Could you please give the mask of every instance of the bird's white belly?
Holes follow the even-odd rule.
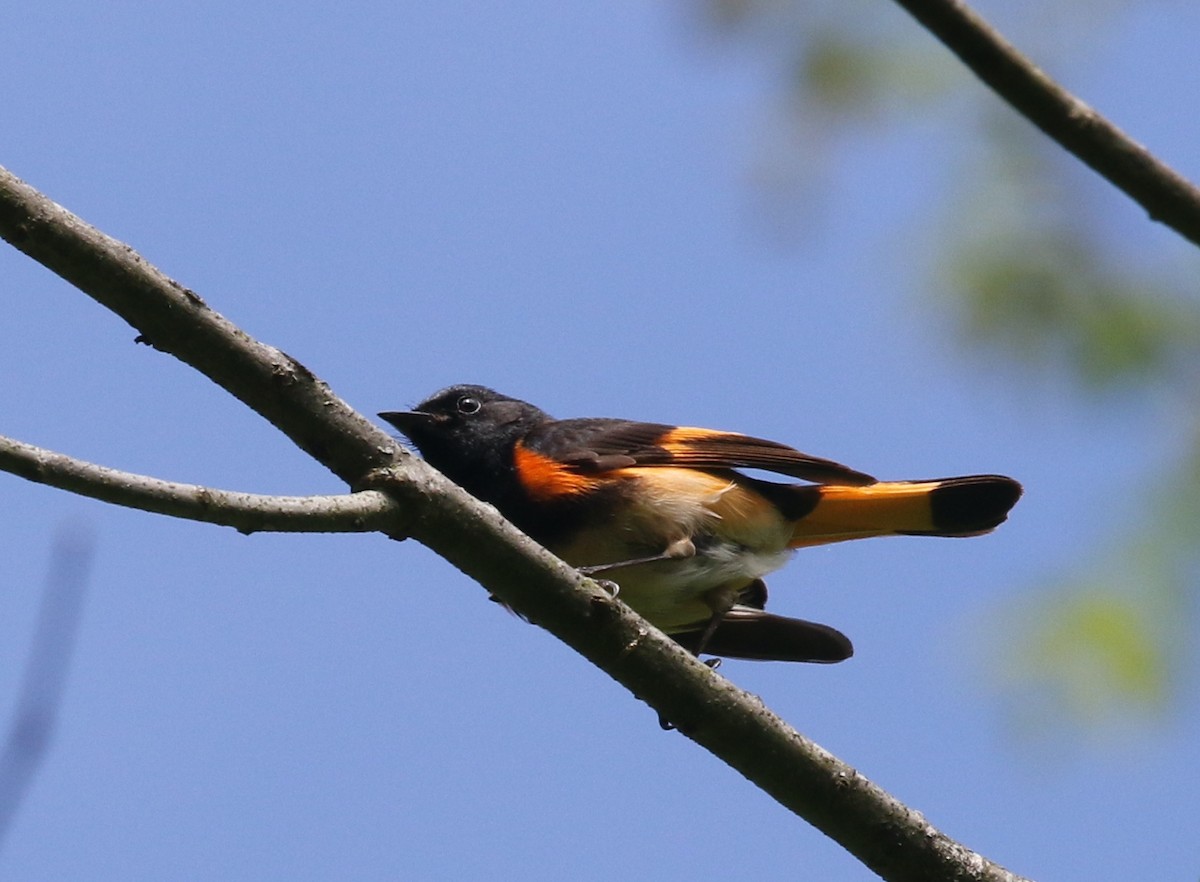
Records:
[[[790,559],[793,550],[753,551],[732,543],[714,542],[707,547],[698,549],[695,556],[616,569],[600,575],[620,585],[620,598],[658,626],[667,630],[703,621],[713,612],[706,599],[714,589],[729,587],[739,589],[780,568]]]

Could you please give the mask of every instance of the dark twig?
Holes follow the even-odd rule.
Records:
[[[31,647],[18,698],[0,758],[0,841],[1,845],[47,751],[54,731],[69,663],[78,628],[93,546],[90,534],[84,529],[63,526],[56,539]]]
[[[1056,83],[961,0],[895,0],[951,50],[989,87],[1041,130],[1141,205],[1152,218],[1165,224],[1195,244],[1200,244],[1200,190],[1133,140],[1100,114]]]

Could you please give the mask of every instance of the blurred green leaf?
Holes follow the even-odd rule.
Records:
[[[1004,671],[1007,686],[1022,690],[1049,691],[1059,714],[1087,723],[1136,708],[1144,712],[1162,710],[1168,690],[1168,663],[1160,647],[1158,623],[1148,618],[1145,606],[1133,596],[1105,593],[1093,585],[1081,585],[1070,591],[1030,605],[1021,618],[1035,621],[1016,643],[1005,641],[1005,648],[1016,652]]]
[[[1062,229],[1035,240],[1015,230],[981,245],[966,245],[950,257],[946,274],[959,306],[968,340],[1004,348],[1020,363],[1032,368],[1067,370],[1086,387],[1131,386],[1170,380],[1195,363],[1200,352],[1200,304],[1184,301],[1155,280],[1124,278],[1120,271]]]

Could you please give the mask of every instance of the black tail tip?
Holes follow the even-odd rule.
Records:
[[[1024,492],[1020,484],[1009,477],[997,475],[978,475],[945,480],[930,496],[934,523],[937,529],[951,535],[971,535],[991,530],[1006,520],[1008,514]]]

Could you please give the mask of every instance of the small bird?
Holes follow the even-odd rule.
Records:
[[[767,613],[765,575],[783,566],[797,548],[882,535],[977,536],[1002,524],[1023,491],[1016,480],[995,474],[915,481],[885,481],[779,443],[732,432],[607,418],[554,419],[534,405],[477,385],[456,385],[434,394],[411,410],[378,414],[411,440],[428,462],[477,498],[492,504],[515,525],[568,564],[616,584],[621,599],[693,653],[751,659],[834,663],[854,653],[848,637],[828,625]],[[810,483],[777,483],[736,471],[748,468],[772,472]]]

